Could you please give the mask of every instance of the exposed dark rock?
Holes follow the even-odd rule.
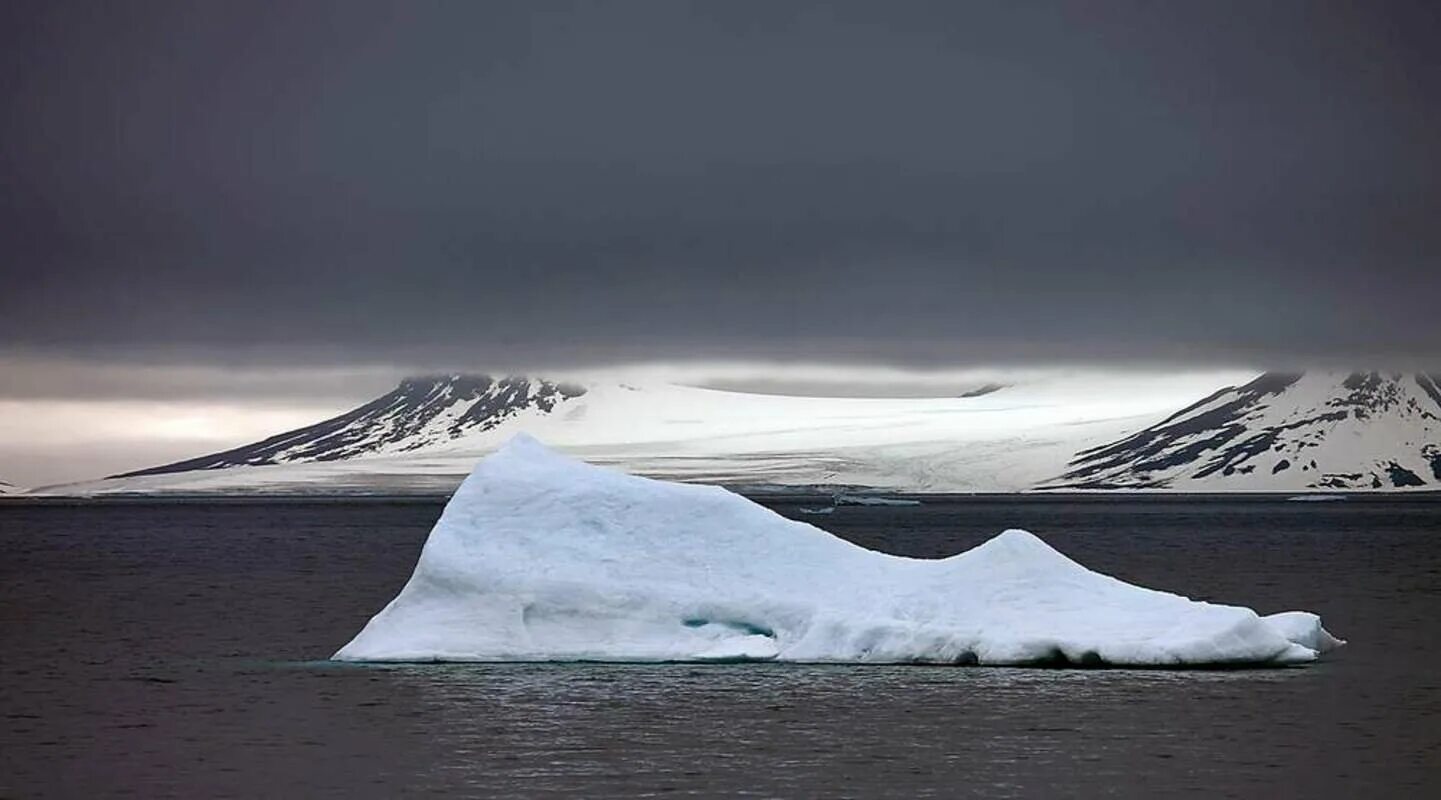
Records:
[[[492,428],[524,409],[533,408],[549,413],[561,402],[585,394],[582,387],[520,377],[494,379],[489,376],[457,375],[406,379],[390,392],[341,416],[239,448],[116,476],[123,477],[303,461],[336,461],[388,449],[409,450],[436,443],[435,433],[445,440]],[[442,431],[432,430],[435,419],[459,406],[465,409]],[[422,431],[433,435],[422,438]]]
[[[1328,401],[1328,406],[1348,408],[1353,416],[1358,419],[1367,419],[1375,414],[1393,409],[1401,403],[1403,394],[1398,382],[1400,375],[1384,376],[1376,372],[1351,374],[1342,384],[1351,393]]]
[[[1061,480],[1094,489],[1088,480],[1128,464],[1136,472],[1155,471],[1193,462],[1209,451],[1224,450],[1234,439],[1248,433],[1243,418],[1246,411],[1263,398],[1283,392],[1300,378],[1300,374],[1267,373],[1240,387],[1228,387],[1180,411],[1157,424],[1114,443],[1080,452],[1071,463],[1072,468]],[[1246,452],[1264,452],[1274,439],[1263,438],[1241,444]],[[1208,468],[1208,473],[1224,469],[1237,459],[1221,459]],[[1136,482],[1128,484],[1136,488],[1149,488],[1156,484]]]
[[[1441,380],[1435,375],[1425,373],[1421,373],[1416,376],[1416,382],[1431,399],[1436,405],[1436,409],[1428,409],[1426,413],[1435,414],[1441,414]]]
[[[1433,476],[1436,480],[1441,481],[1441,445],[1433,444],[1429,444],[1422,448],[1422,455],[1428,459]]]
[[[1387,467],[1388,474],[1393,486],[1398,487],[1424,486],[1426,482],[1410,470],[1392,461]]]
[[[1346,473],[1342,474],[1327,474],[1322,476],[1315,484],[1318,488],[1336,488],[1341,489],[1357,487],[1362,477],[1362,473]]]
[[[1347,436],[1362,434],[1362,427],[1385,421],[1384,431],[1409,431],[1412,437],[1396,440],[1410,454],[1421,448],[1432,470],[1441,480],[1441,444],[1436,441],[1437,422],[1441,422],[1441,386],[1434,375],[1361,372],[1339,377],[1330,392],[1304,398],[1300,407],[1290,398],[1274,399],[1294,387],[1300,375],[1268,373],[1243,386],[1224,389],[1150,427],[1110,443],[1078,452],[1066,472],[1047,488],[1174,488],[1179,481],[1251,474],[1258,467],[1267,467],[1274,476],[1300,464],[1302,472],[1319,472],[1310,486],[1340,488],[1423,485],[1424,481],[1413,473],[1392,471],[1374,455],[1360,464],[1327,464],[1328,471],[1301,453],[1321,447],[1344,428]],[[1326,384],[1308,382],[1307,395]],[[1354,473],[1336,471],[1336,467],[1362,469]],[[1385,441],[1395,434],[1382,432],[1378,441]],[[1413,379],[1421,391],[1409,385]]]
[[[966,398],[971,398],[978,397],[993,393],[1006,387],[1006,384],[994,383],[988,383],[960,394],[959,397]]]

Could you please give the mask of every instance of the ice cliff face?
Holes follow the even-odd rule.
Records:
[[[568,401],[586,393],[582,387],[529,378],[455,375],[404,380],[396,389],[346,414],[250,445],[210,455],[117,476],[128,477],[233,467],[341,460],[370,455],[405,452],[445,444],[472,433],[486,431],[527,412],[547,414]]]
[[[1308,661],[1338,644],[1311,614],[1297,611],[1263,618],[1249,609],[1204,603],[1127,584],[1083,568],[1025,531],[1010,530],[972,550],[941,560],[903,558],[866,550],[804,523],[792,521],[718,487],[660,482],[595,467],[555,454],[527,437],[520,437],[480,463],[457,491],[432,531],[407,586],[334,658],[355,661],[572,660],[645,661],[761,660],[892,663],[1134,665],[1284,664]]]
[[[1435,375],[1371,373],[1268,373],[1243,386],[1224,389],[1154,425],[1106,445],[1080,451],[1054,487],[1098,489],[1275,490],[1403,489],[1441,486],[1441,390]]]

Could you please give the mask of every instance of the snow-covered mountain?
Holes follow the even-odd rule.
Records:
[[[919,492],[1141,489],[1184,491],[1282,491],[1435,488],[1441,485],[1441,391],[1430,375],[1194,373],[1172,375],[1055,373],[946,397],[920,398],[803,397],[718,390],[666,383],[563,382],[521,377],[450,376],[407,380],[393,391],[346,414],[245,447],[100,481],[43,489],[58,494],[161,493],[443,494],[452,491],[478,460],[521,431],[567,453],[651,477],[718,483],[749,490],[813,487]]]
[[[899,491],[1017,491],[1054,477],[1077,449],[1100,444],[1140,428],[1241,374],[1113,375],[1055,373],[939,398],[804,397],[720,390],[657,382],[590,381],[581,385],[539,379],[454,376],[408,380],[392,392],[346,414],[245,447],[91,483],[49,488],[51,493],[444,493],[451,490],[479,459],[518,432],[528,432],[549,445],[589,460],[655,477],[711,482],[752,489],[805,486],[870,487]]]
[[[19,494],[24,490],[0,479],[0,496]]]
[[[488,376],[452,375],[404,380],[396,389],[346,414],[239,448],[116,476],[120,478],[236,467],[339,460],[424,449],[443,445],[474,433],[487,431],[529,412],[550,413],[560,405],[585,393],[584,387],[518,377],[495,379]]]
[[[1242,386],[1226,388],[1150,426],[1115,441],[1079,452],[1067,471],[1053,486],[1078,489],[1179,489],[1193,491],[1280,491],[1441,488],[1441,389],[1435,374],[1368,373],[1267,373]]]

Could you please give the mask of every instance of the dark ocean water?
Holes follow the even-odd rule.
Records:
[[[1315,666],[1274,670],[1151,672],[912,667],[522,665],[363,667],[322,662],[399,590],[440,507],[438,503],[116,503],[74,506],[0,505],[0,797],[184,797],[607,796],[698,795],[906,797],[1441,797],[1441,501],[1083,500],[989,498],[933,502],[917,508],[849,508],[809,520],[871,548],[918,556],[952,555],[1007,527],[1026,527],[1087,566],[1145,585],[1270,611],[1315,610],[1349,645]]]

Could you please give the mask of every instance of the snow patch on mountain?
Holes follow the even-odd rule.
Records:
[[[1177,489],[1193,491],[1397,490],[1441,487],[1441,389],[1434,374],[1316,372],[1301,374],[1267,373],[1244,385],[1225,388],[1151,426],[1107,444],[1080,451],[1067,471],[1047,488],[1100,489]]]
[[[490,430],[510,420],[551,413],[565,403],[586,393],[582,386],[518,377],[493,378],[489,376],[452,375],[443,377],[406,379],[394,390],[350,412],[316,424],[235,449],[117,476],[131,477],[246,466],[333,461],[418,450],[445,444],[477,432]]]

